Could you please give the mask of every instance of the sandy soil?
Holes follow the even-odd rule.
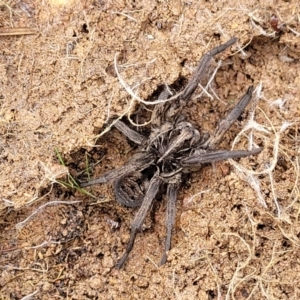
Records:
[[[178,0],[162,1],[88,1],[0,1],[0,165],[0,214],[0,299],[299,299],[300,267],[299,177],[300,57],[300,8],[296,1],[238,1],[182,1]],[[116,74],[114,59],[123,80],[140,98],[148,100],[160,86],[189,78],[203,53],[235,36],[239,38],[238,44],[218,57],[223,62],[210,86],[210,96],[199,97],[200,89],[188,108],[190,118],[197,122],[202,130],[212,132],[218,122],[252,83],[257,87],[258,94],[254,117],[256,129],[241,136],[234,148],[247,149],[249,136],[265,149],[258,156],[204,167],[202,171],[194,174],[180,191],[172,247],[165,266],[157,268],[163,250],[165,231],[164,227],[165,199],[157,203],[156,211],[146,222],[145,230],[139,235],[124,269],[118,271],[113,267],[124,250],[129,237],[129,230],[135,211],[116,204],[110,184],[87,189],[91,196],[64,186],[58,181],[70,182],[69,172],[75,178],[82,175],[89,166],[92,177],[122,165],[133,154],[134,146],[114,129],[105,133],[113,116],[131,115],[140,107],[125,90]],[[227,134],[220,148],[230,148],[250,116],[248,112]],[[56,150],[66,165],[61,165]]]

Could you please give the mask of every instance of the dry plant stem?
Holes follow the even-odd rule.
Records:
[[[31,28],[21,27],[17,27],[13,28],[1,28],[0,31],[0,36],[5,36],[22,35],[31,35],[36,34],[39,32],[36,30]]]
[[[29,220],[34,217],[37,213],[41,211],[47,206],[51,205],[66,204],[73,204],[81,202],[79,201],[50,201],[52,202],[48,202],[43,205],[42,205],[37,209],[29,216],[24,220],[23,221],[16,224],[16,228],[18,229],[22,229]]]
[[[264,111],[259,108],[261,112],[268,121],[275,136],[273,143],[273,157],[271,162],[265,164],[266,168],[261,171],[257,171],[249,170],[238,164],[237,162],[230,160],[229,161],[235,168],[236,172],[240,178],[249,183],[256,193],[258,197],[260,203],[267,209],[267,205],[264,198],[260,188],[260,183],[258,179],[255,175],[261,175],[268,174],[270,181],[271,189],[273,197],[273,201],[277,209],[278,219],[281,215],[281,209],[278,203],[275,190],[273,177],[272,173],[277,163],[280,147],[280,133],[292,124],[289,123],[287,124],[284,123],[279,131],[277,131],[271,121],[267,116]],[[255,130],[263,132],[268,135],[270,132],[266,127],[259,124],[254,121],[254,106],[252,109],[251,116],[249,120],[240,132],[236,137],[233,143],[233,147],[238,142],[240,138],[246,131],[251,130],[249,136],[249,142],[252,142],[252,130],[257,129]],[[256,98],[260,98],[261,88],[262,90],[261,83],[257,89],[257,94]],[[267,139],[263,135],[262,138]]]
[[[39,292],[39,289],[34,292],[26,296],[21,298],[21,300],[28,300],[33,299],[33,296]]]
[[[159,100],[153,101],[146,101],[137,96],[128,85],[121,76],[118,70],[117,63],[117,53],[114,58],[114,68],[120,83],[125,89],[132,98],[132,100],[130,103],[130,107],[125,114],[129,112],[131,107],[132,109],[134,101],[136,100],[140,103],[144,104],[145,105],[156,105],[156,104],[168,102],[178,98],[179,94],[180,95],[182,94],[180,93],[170,98],[166,99]]]

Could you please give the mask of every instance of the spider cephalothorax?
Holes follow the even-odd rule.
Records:
[[[166,224],[167,230],[164,253],[159,265],[166,263],[167,253],[171,246],[172,229],[175,219],[177,191],[182,182],[182,175],[199,169],[205,164],[231,158],[239,158],[257,154],[261,151],[260,147],[249,151],[241,150],[230,151],[226,150],[215,150],[226,132],[242,113],[252,97],[253,87],[249,87],[247,91],[238,103],[218,125],[215,132],[211,137],[207,134],[202,134],[182,115],[182,110],[191,97],[200,82],[205,76],[213,56],[223,51],[237,41],[235,37],[226,43],[213,49],[202,57],[194,75],[183,91],[169,101],[163,101],[155,106],[152,113],[150,134],[145,137],[129,127],[121,121],[117,121],[114,126],[132,141],[138,145],[137,151],[125,165],[117,169],[107,172],[99,178],[81,184],[82,187],[103,183],[112,182],[117,202],[128,207],[140,207],[131,225],[131,232],[130,239],[124,254],[117,264],[117,268],[121,268],[128,256],[134,244],[136,233],[140,230],[147,215],[161,187],[165,185],[167,198]],[[159,100],[166,100],[171,96],[166,88],[159,96]]]

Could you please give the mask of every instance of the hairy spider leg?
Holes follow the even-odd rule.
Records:
[[[253,86],[250,86],[247,91],[240,100],[224,119],[220,121],[220,122],[213,136],[206,141],[199,149],[196,149],[195,153],[189,157],[182,160],[180,164],[184,167],[193,166],[200,166],[205,163],[214,162],[231,158],[239,158],[257,154],[261,152],[263,148],[256,148],[249,151],[241,150],[236,150],[232,151],[226,150],[208,151],[215,149],[219,145],[222,140],[224,135],[232,125],[243,112],[251,100],[253,91]],[[207,151],[205,149],[206,147]]]
[[[232,45],[237,41],[237,38],[232,38],[227,42],[221,45],[214,48],[204,55],[203,56],[199,62],[197,69],[194,74],[192,78],[183,91],[182,95],[180,97],[181,100],[185,102],[189,101],[189,100],[196,89],[202,78],[205,77],[208,68],[211,61],[214,56],[220,53],[228,48]]]
[[[181,160],[181,165],[184,167],[200,166],[206,163],[210,163],[228,159],[233,158],[239,158],[246,157],[252,155],[256,155],[260,153],[263,149],[261,148],[256,148],[249,151],[243,150],[235,150],[231,151],[227,150],[220,150],[209,152],[197,152],[197,150],[194,154],[187,158]]]
[[[176,209],[177,191],[178,187],[176,183],[169,183],[167,187],[167,200],[166,221],[166,231],[165,248],[164,252],[159,264],[160,266],[164,264],[166,264],[165,263],[167,259],[167,253],[171,248],[172,231],[175,221],[176,213]]]
[[[121,258],[118,262],[116,266],[117,269],[120,269],[123,265],[132,249],[134,244],[136,235],[139,230],[141,230],[141,228],[143,224],[147,214],[159,190],[159,188],[162,182],[162,178],[159,177],[158,173],[157,171],[150,181],[149,187],[146,193],[143,201],[141,206],[138,211],[131,225],[131,230],[130,239],[127,245],[125,252]]]
[[[92,185],[99,184],[107,183],[118,178],[122,177],[127,174],[135,171],[144,169],[153,163],[153,159],[151,155],[147,155],[146,153],[136,153],[125,165],[117,169],[112,170],[106,173],[100,177],[89,181],[80,183],[81,188],[82,187],[87,187]]]
[[[137,132],[128,127],[125,123],[119,120],[114,124],[114,128],[115,127],[128,138],[135,143],[139,145],[140,145],[144,142],[145,138]]]
[[[164,120],[172,120],[172,118],[178,114],[179,110],[183,108],[190,99],[193,93],[194,93],[202,79],[207,75],[207,70],[214,56],[220,53],[228,48],[234,44],[237,40],[237,38],[232,38],[227,42],[221,45],[214,48],[210,51],[202,56],[199,62],[196,70],[194,74],[189,82],[177,99],[172,101],[172,107],[170,103],[166,103],[168,109],[164,109],[165,113]]]
[[[220,121],[215,132],[211,138],[203,145],[204,149],[206,147],[210,149],[215,149],[219,144],[222,140],[224,135],[227,131],[243,112],[251,100],[253,91],[253,86],[250,86],[247,91],[240,100],[230,112],[224,119]]]

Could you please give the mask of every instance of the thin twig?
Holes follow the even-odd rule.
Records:
[[[40,212],[47,206],[62,204],[75,204],[80,202],[82,201],[50,201],[52,202],[48,202],[42,205],[38,208],[29,216],[24,220],[23,221],[16,224],[16,229],[20,230],[21,229],[22,229],[29,220],[33,218],[36,214]]]

